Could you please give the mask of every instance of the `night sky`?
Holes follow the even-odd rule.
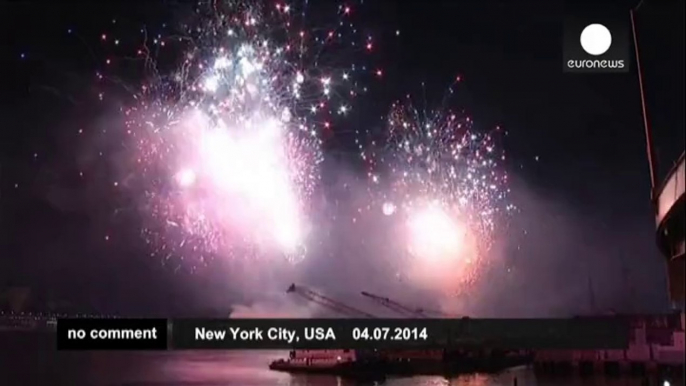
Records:
[[[502,270],[480,288],[478,312],[497,315],[560,315],[613,309],[621,312],[664,311],[668,306],[663,260],[656,248],[650,201],[650,185],[636,69],[632,59],[630,74],[569,74],[562,71],[562,29],[565,7],[560,1],[369,1],[358,10],[363,15],[357,24],[377,38],[376,66],[383,70],[383,79],[369,82],[369,93],[358,100],[348,126],[378,128],[392,101],[410,92],[423,94],[428,104],[440,100],[448,86],[460,76],[453,102],[467,110],[480,128],[503,127],[507,132],[503,143],[512,184],[512,199],[520,209],[503,240]],[[94,99],[93,73],[103,66],[99,38],[111,28],[111,20],[136,26],[145,23],[151,27],[177,18],[170,3],[147,1],[116,4],[5,2],[0,7],[2,46],[0,50],[0,123],[0,287],[31,287],[36,298],[69,300],[75,308],[144,314],[184,312],[223,307],[235,300],[250,302],[249,296],[224,283],[228,266],[191,276],[162,267],[137,237],[135,217],[115,216],[122,197],[106,192],[107,167],[94,174],[88,184],[77,177],[82,148],[73,133],[96,126],[107,115]],[[649,117],[653,130],[660,181],[684,149],[684,2],[645,1],[636,13]],[[299,278],[324,289],[329,282],[338,293],[359,291],[340,272],[347,272],[364,282],[374,269],[355,269],[355,258],[314,262]],[[325,181],[333,188],[343,180],[326,166],[352,174],[360,172],[351,130],[339,129],[326,142]],[[628,19],[633,1],[615,11]],[[133,41],[139,37],[132,33],[119,39]],[[103,239],[111,233],[116,243]],[[135,70],[126,72],[135,82]]]

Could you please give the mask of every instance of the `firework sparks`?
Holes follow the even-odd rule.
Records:
[[[430,203],[416,210],[408,216],[409,249],[412,253],[434,261],[448,257],[459,256],[464,245],[466,232],[462,228],[462,224],[452,218],[448,212],[441,207],[439,203]]]
[[[268,9],[253,2],[219,1],[198,6],[195,22],[185,24],[183,34],[155,37],[154,45],[180,54],[180,63],[170,74],[162,73],[147,45],[136,51],[152,74],[135,97],[136,103],[125,110],[128,154],[133,160],[128,187],[139,191],[140,205],[147,219],[144,235],[160,254],[168,257],[174,254],[198,256],[200,260],[219,254],[225,256],[256,249],[262,255],[284,254],[292,260],[304,257],[309,226],[308,201],[318,183],[322,138],[331,128],[333,118],[349,112],[352,98],[365,90],[356,83],[365,70],[352,65],[340,67],[341,51],[359,46],[363,53],[372,42],[369,36],[359,37],[350,19],[350,6],[338,7],[333,28],[315,29],[304,20],[305,11],[291,4],[280,3]],[[109,42],[113,38],[103,33],[102,42]],[[332,57],[339,65],[327,66]]]
[[[469,117],[444,110],[425,113],[414,108],[408,96],[407,102],[394,104],[388,118],[388,136],[383,144],[375,143],[372,149],[360,153],[369,166],[369,177],[377,206],[384,215],[402,219],[398,237],[406,243],[405,248],[413,258],[408,271],[433,286],[448,283],[452,286],[473,282],[493,243],[500,217],[514,209],[507,201],[508,185],[507,174],[499,167],[505,156],[496,145],[496,135],[475,130]]]

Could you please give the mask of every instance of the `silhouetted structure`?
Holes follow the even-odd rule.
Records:
[[[672,301],[683,306],[685,300],[684,263],[684,257],[686,248],[684,224],[686,220],[686,209],[684,203],[685,179],[686,171],[684,153],[680,158],[663,183],[655,192],[655,199],[657,230],[658,245],[662,253],[667,259],[667,265],[669,281],[669,291]]]
[[[649,166],[651,187],[651,195],[656,213],[657,233],[657,241],[661,252],[667,259],[670,298],[674,303],[679,305],[682,311],[682,320],[684,319],[683,314],[685,297],[684,268],[684,255],[686,248],[684,223],[686,219],[686,209],[684,205],[685,177],[686,170],[684,162],[684,152],[680,157],[663,182],[659,184],[657,174],[657,164],[649,116],[647,111],[639,46],[635,21],[635,12],[643,2],[640,2],[638,6],[630,11],[630,15],[640,95],[644,128],[645,132],[647,156]]]

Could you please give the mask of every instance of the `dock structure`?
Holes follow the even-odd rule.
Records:
[[[538,372],[553,373],[570,373],[591,374],[595,373],[616,374],[648,374],[652,373],[667,374],[683,374],[685,349],[684,324],[683,313],[670,315],[658,316],[632,316],[632,337],[628,348],[623,350],[537,350],[534,354],[534,366]]]

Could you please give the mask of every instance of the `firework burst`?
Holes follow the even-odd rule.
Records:
[[[506,215],[514,208],[507,201],[508,186],[507,175],[499,165],[505,158],[497,143],[498,131],[482,132],[476,130],[470,117],[444,109],[429,112],[416,109],[409,98],[394,104],[388,117],[387,137],[382,143],[376,142],[371,150],[362,152],[362,158],[367,162],[376,208],[385,215],[400,219],[399,238],[405,244],[404,248],[412,258],[408,271],[424,282],[457,290],[474,281],[486,261],[502,216]]]
[[[184,24],[182,32],[154,38],[155,50],[146,45],[136,51],[149,73],[147,80],[135,94],[135,103],[123,110],[126,120],[126,154],[130,161],[125,186],[133,191],[145,218],[144,236],[159,255],[167,259],[174,256],[191,257],[195,264],[216,256],[272,256],[278,253],[296,261],[305,256],[309,227],[308,203],[318,182],[322,140],[332,128],[335,118],[349,112],[351,99],[364,90],[357,85],[365,69],[340,63],[358,52],[370,51],[371,38],[359,35],[351,20],[351,7],[339,6],[333,14],[331,28],[314,28],[305,17],[306,9],[283,3],[268,6],[248,1],[215,1],[199,4],[191,21]],[[163,72],[151,52],[163,49],[178,57],[172,71]]]

